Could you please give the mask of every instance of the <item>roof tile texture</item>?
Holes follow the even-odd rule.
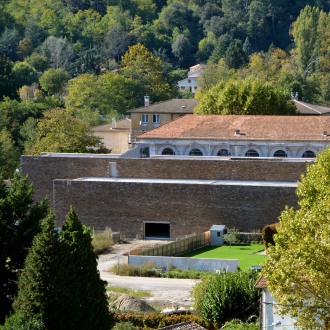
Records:
[[[169,123],[147,132],[139,136],[140,139],[156,138],[195,139],[229,139],[238,141],[241,140],[256,140],[311,141],[330,141],[330,136],[324,136],[323,133],[330,134],[330,117],[326,116],[265,116],[235,115],[187,115]]]

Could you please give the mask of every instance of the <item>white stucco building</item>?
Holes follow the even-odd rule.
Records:
[[[187,115],[138,136],[138,141],[145,147],[149,148],[148,153],[151,156],[159,155],[204,156],[259,157],[304,158],[312,158],[330,145],[330,117],[326,116],[278,116],[222,115]]]
[[[197,65],[190,67],[190,69],[188,73],[188,77],[178,82],[178,88],[180,92],[190,92],[194,94],[195,94],[198,89],[198,78],[200,75],[205,69],[205,65],[203,64],[197,64]]]

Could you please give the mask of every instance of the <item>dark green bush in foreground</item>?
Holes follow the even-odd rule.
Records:
[[[195,300],[195,307],[197,311],[205,321],[218,325],[222,325],[226,322],[234,319],[238,319],[245,322],[250,321],[252,317],[258,318],[260,290],[253,288],[259,274],[255,271],[237,271],[235,272],[225,272],[202,278],[201,282],[195,285],[192,294]]]

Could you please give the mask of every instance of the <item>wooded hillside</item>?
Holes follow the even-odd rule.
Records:
[[[214,91],[225,88],[227,81],[240,81],[249,78],[252,85],[254,79],[258,79],[257,85],[266,82],[275,90],[289,97],[291,93],[298,94],[299,98],[311,103],[330,104],[330,0],[133,0],[2,0],[0,6],[0,168],[7,164],[11,170],[19,153],[29,152],[40,136],[36,128],[46,110],[63,107],[74,116],[94,125],[125,115],[127,110],[143,105],[143,95],[149,95],[152,103],[176,97],[194,97],[188,93],[179,94],[176,83],[187,76],[188,68],[198,63],[208,64],[200,81],[201,90],[196,97],[203,99],[205,104]],[[13,155],[11,160],[3,159],[2,154]]]

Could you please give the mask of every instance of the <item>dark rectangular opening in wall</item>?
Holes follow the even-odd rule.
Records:
[[[170,225],[169,223],[151,222],[145,222],[144,227],[144,235],[145,239],[169,239],[170,237]]]

